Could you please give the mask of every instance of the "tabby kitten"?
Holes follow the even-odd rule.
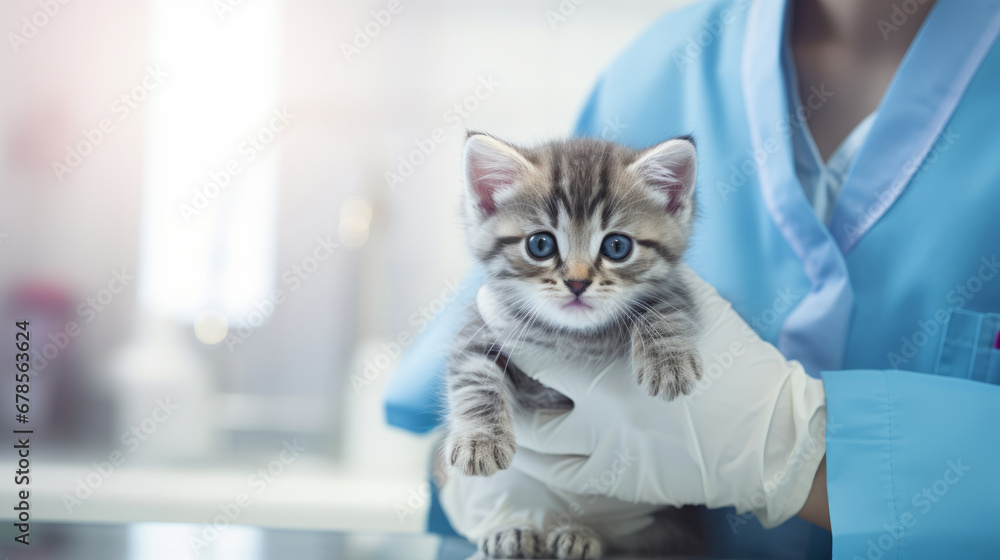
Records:
[[[465,154],[467,237],[475,257],[487,271],[486,285],[501,303],[502,313],[487,322],[476,310],[454,343],[447,380],[449,427],[444,459],[463,474],[486,476],[509,467],[516,449],[511,418],[524,409],[572,409],[570,399],[532,379],[507,358],[514,345],[601,363],[631,355],[635,381],[652,395],[668,400],[690,392],[703,371],[696,347],[698,328],[697,309],[678,270],[690,236],[695,209],[696,150],[691,138],[674,138],[640,151],[596,139],[568,139],[530,148],[517,147],[475,131],[467,139]],[[580,557],[566,550],[567,539],[593,539],[596,550],[601,548],[593,533],[580,527],[579,534],[548,536],[547,551],[560,557]],[[533,545],[529,542],[503,548],[531,558]],[[489,548],[499,537],[480,544],[485,552],[499,554]],[[525,535],[519,530],[519,538],[545,541],[539,535]]]

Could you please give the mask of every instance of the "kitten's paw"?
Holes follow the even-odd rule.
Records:
[[[634,365],[638,382],[652,396],[658,396],[668,402],[681,395],[689,394],[698,380],[702,378],[702,364],[700,355],[695,348],[654,348],[645,348],[642,356],[635,356]]]
[[[580,526],[571,526],[554,530],[547,536],[547,548],[549,553],[560,559],[583,560],[596,560],[601,558],[603,554],[602,544],[600,538],[593,530]]]
[[[493,534],[480,540],[479,547],[483,557],[490,558],[523,558],[527,559],[544,557],[546,551],[542,536],[531,526],[514,526],[499,530]]]
[[[509,467],[515,452],[515,438],[508,432],[502,430],[494,433],[482,432],[467,434],[460,434],[449,436],[446,456],[450,465],[459,468],[465,475],[474,476],[489,476],[500,470],[504,470]]]

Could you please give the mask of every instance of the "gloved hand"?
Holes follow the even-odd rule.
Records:
[[[574,400],[573,411],[540,411],[515,415],[515,435],[518,447],[512,467],[554,488],[575,494],[604,495],[634,504],[735,506],[739,512],[752,511],[765,527],[774,527],[798,513],[804,504],[825,451],[825,396],[822,382],[807,375],[799,363],[786,360],[776,348],[759,338],[714,288],[685,267],[685,272],[699,304],[703,327],[700,346],[705,374],[692,393],[669,402],[650,396],[635,383],[627,358],[599,370],[513,349],[510,359],[527,374]],[[485,286],[476,300],[486,319],[498,306]]]

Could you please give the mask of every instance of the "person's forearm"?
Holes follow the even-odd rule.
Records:
[[[825,455],[818,468],[808,497],[798,516],[812,523],[828,530],[831,528],[827,489],[826,464]]]

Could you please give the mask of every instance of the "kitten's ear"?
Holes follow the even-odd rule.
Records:
[[[464,154],[465,164],[465,173],[471,205],[477,209],[482,217],[488,217],[496,213],[498,196],[511,187],[515,182],[532,168],[531,164],[513,147],[485,134],[470,132],[466,142]]]
[[[648,149],[639,156],[638,160],[628,167],[648,185],[665,197],[666,209],[669,213],[687,221],[693,214],[695,203],[695,188],[697,164],[696,149],[694,143],[689,138],[675,138],[661,143]]]

